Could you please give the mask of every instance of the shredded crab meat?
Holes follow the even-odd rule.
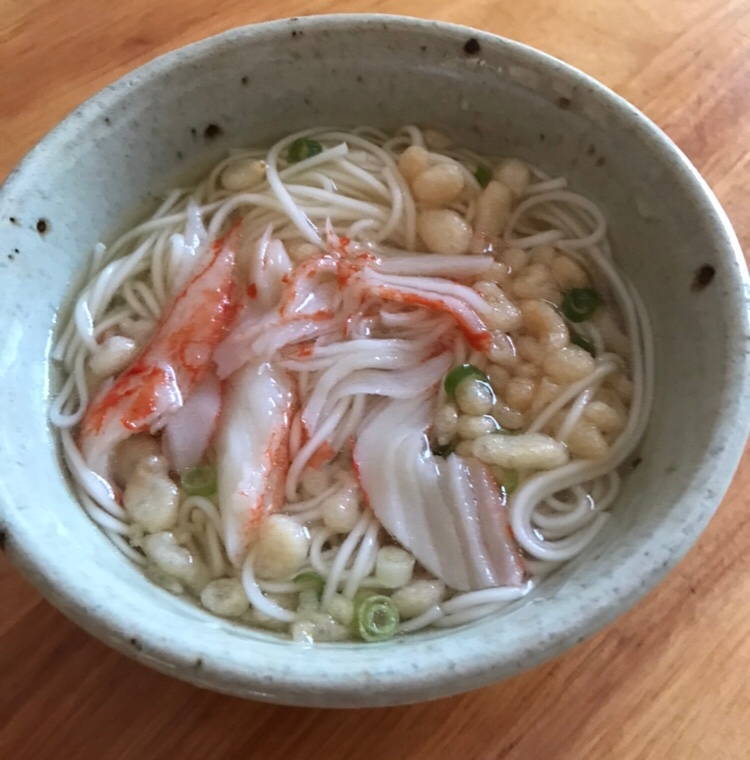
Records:
[[[218,494],[224,532],[224,540],[228,555],[235,566],[240,567],[254,540],[263,518],[279,510],[284,502],[284,476],[288,465],[290,428],[296,397],[294,385],[287,373],[264,362],[247,364],[229,381],[216,438]]]
[[[446,459],[432,455],[424,435],[432,420],[433,404],[422,399],[382,402],[361,426],[353,454],[357,476],[373,512],[389,533],[414,554],[422,565],[453,588],[464,591],[506,585],[520,585],[524,577],[523,564],[517,548],[511,540],[497,534],[508,529],[503,517],[504,505],[493,500],[486,488],[485,471],[478,463],[473,468],[453,453]]]
[[[101,477],[109,479],[110,460],[116,445],[134,433],[161,429],[169,415],[182,407],[189,396],[210,371],[213,350],[224,337],[236,313],[235,292],[235,255],[236,235],[231,233],[227,238],[216,242],[205,258],[204,264],[178,295],[149,343],[131,365],[113,382],[106,384],[89,405],[81,425],[79,444],[87,465]]]

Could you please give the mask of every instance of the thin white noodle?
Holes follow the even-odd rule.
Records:
[[[145,567],[147,563],[145,556],[136,550],[122,535],[105,531],[106,534],[115,547],[126,557],[138,566]]]
[[[363,514],[356,525],[346,537],[338,551],[327,575],[325,588],[320,602],[324,608],[330,603],[342,580],[342,575],[347,564],[370,524],[371,519],[368,514]]]
[[[514,601],[527,594],[530,589],[530,584],[519,587],[511,587],[489,588],[476,591],[463,593],[443,602],[441,606],[443,611],[447,615],[477,606],[490,603]]]
[[[433,622],[434,626],[440,628],[448,628],[466,624],[488,616],[501,610],[509,604],[509,602],[499,602],[488,604],[480,605],[449,615],[445,615],[441,618]]]
[[[309,555],[309,561],[314,570],[324,577],[327,577],[329,569],[323,557],[323,547],[332,536],[332,532],[325,527],[311,528],[311,543]]]
[[[588,388],[581,393],[572,405],[563,422],[559,427],[557,432],[556,437],[561,443],[567,444],[568,440],[575,426],[581,419],[586,408],[598,387],[599,386],[588,387]]]
[[[399,633],[405,633],[414,632],[430,626],[443,617],[443,611],[439,605],[434,605],[425,612],[418,616],[406,621],[400,623],[398,629]]]
[[[318,495],[309,499],[295,502],[288,502],[284,509],[285,513],[294,514],[304,512],[318,507],[327,498],[335,493],[339,490],[339,486],[335,483]]]
[[[342,592],[343,596],[350,598],[354,597],[365,577],[371,573],[375,565],[377,552],[379,547],[378,540],[378,533],[381,526],[373,515],[359,547],[349,575],[345,582]]]
[[[317,520],[322,518],[322,511],[318,506],[301,512],[296,512],[291,515],[296,521],[303,525]]]
[[[291,593],[298,593],[300,590],[300,585],[292,581],[271,581],[259,579],[256,579],[257,584],[262,591],[266,593],[286,594]]]
[[[190,496],[181,503],[179,510],[179,519],[183,522],[189,522],[193,510],[198,510],[205,516],[216,531],[221,535],[222,529],[222,523],[219,511],[215,504],[208,498],[200,496]]]
[[[539,182],[533,183],[526,189],[525,194],[526,196],[530,196],[553,191],[565,189],[567,186],[567,179],[564,177],[559,177],[554,179],[546,180]]]
[[[299,478],[304,468],[321,444],[325,442],[339,423],[351,404],[351,398],[344,398],[333,409],[330,416],[319,427],[311,438],[302,447],[290,465],[286,481],[286,498],[293,503],[298,487]]]
[[[253,566],[255,558],[255,552],[251,549],[243,565],[241,578],[244,589],[249,601],[255,609],[273,619],[281,622],[292,623],[296,618],[296,614],[281,607],[273,601],[265,596],[259,586],[255,576]]]
[[[528,426],[527,431],[531,433],[538,432],[544,428],[548,422],[572,400],[612,372],[617,368],[614,364],[602,363],[585,378],[570,385],[535,418]]]

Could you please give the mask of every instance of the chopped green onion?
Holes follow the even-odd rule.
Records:
[[[505,469],[503,480],[501,487],[507,497],[510,495],[518,488],[519,482],[519,474],[517,470],[513,469]]]
[[[601,299],[599,295],[595,290],[587,288],[573,288],[565,293],[562,301],[561,310],[564,316],[572,322],[576,323],[585,321],[591,318],[597,308],[601,303]]]
[[[352,599],[354,613],[350,628],[354,636],[359,636],[358,619],[358,612],[360,608],[365,602],[369,598],[380,595],[376,590],[361,589],[357,591]]]
[[[591,356],[595,358],[595,349],[593,344],[579,334],[573,331],[571,331],[570,339],[571,343],[583,349],[588,352]]]
[[[313,571],[305,571],[295,576],[293,580],[302,590],[310,589],[315,591],[319,599],[321,598],[327,581],[318,573]]]
[[[216,493],[217,483],[216,471],[211,465],[198,465],[189,469],[182,474],[180,480],[183,491],[190,496],[210,496]]]
[[[483,165],[479,165],[475,171],[474,175],[478,182],[482,187],[486,187],[492,179],[492,173],[488,166]]]
[[[489,379],[485,373],[475,366],[471,364],[464,364],[450,370],[447,374],[444,381],[444,387],[449,397],[455,401],[455,394],[457,386],[464,380],[468,378],[475,378],[489,385]]]
[[[303,160],[321,153],[323,149],[321,144],[317,141],[304,138],[298,138],[289,147],[287,155],[287,159],[289,163],[296,163]]]
[[[435,445],[432,450],[433,454],[444,458],[448,457],[454,451],[455,447],[453,443],[449,443],[442,445]]]
[[[399,613],[394,603],[388,597],[381,595],[369,595],[357,605],[355,595],[355,619],[356,633],[364,640],[368,642],[384,641],[392,638],[396,632],[399,622]]]

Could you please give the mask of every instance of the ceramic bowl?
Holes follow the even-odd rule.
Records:
[[[26,157],[0,190],[0,523],[3,547],[18,568],[54,605],[92,634],[126,654],[161,671],[211,689],[257,699],[300,705],[355,706],[395,704],[432,698],[478,687],[528,669],[582,641],[643,597],[688,550],[718,506],[741,454],[748,423],[748,279],[740,249],[727,219],[703,180],[670,140],[633,107],[579,71],[523,45],[458,26],[386,16],[331,16],[287,20],[237,29],[168,54],[122,78],[74,111]],[[413,635],[377,645],[337,644],[309,648],[221,620],[153,585],[118,553],[78,506],[63,474],[46,410],[55,378],[47,359],[59,309],[80,284],[86,258],[97,241],[110,239],[177,180],[206,168],[231,146],[260,144],[305,126],[372,124],[387,128],[412,122],[440,127],[476,151],[522,156],[554,175],[566,175],[574,188],[595,199],[605,211],[617,260],[642,294],[654,326],[657,363],[656,400],[637,469],[626,479],[608,528],[584,554],[563,568],[516,608],[460,629]]]

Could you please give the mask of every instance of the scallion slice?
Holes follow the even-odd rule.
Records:
[[[287,159],[290,164],[299,162],[310,157],[321,153],[323,149],[321,144],[317,141],[304,138],[298,138],[289,147],[287,155]]]
[[[489,384],[489,379],[486,374],[473,364],[464,364],[450,370],[447,374],[444,381],[444,387],[446,392],[451,399],[455,401],[455,394],[457,386],[464,380],[468,378],[475,378],[485,383]]]
[[[501,486],[507,497],[510,495],[518,488],[519,482],[519,474],[517,470],[513,469],[505,469],[503,480]]]
[[[299,589],[314,589],[319,599],[321,598],[325,587],[326,581],[319,573],[312,571],[306,571],[300,573],[294,577],[294,583],[301,587]]]
[[[565,292],[561,306],[561,310],[564,316],[572,322],[576,323],[586,321],[592,317],[596,309],[601,303],[601,299],[599,295],[595,290],[588,288],[574,288]]]
[[[385,641],[393,637],[396,632],[399,622],[399,613],[394,603],[388,597],[381,595],[369,595],[361,601],[355,609],[355,616],[356,632],[364,641],[371,642]]]
[[[492,178],[492,172],[487,166],[483,165],[479,165],[474,173],[474,175],[478,182],[483,188],[488,185]]]
[[[190,496],[210,496],[216,493],[217,485],[216,471],[211,465],[198,465],[189,469],[182,474],[180,480],[183,491]]]

